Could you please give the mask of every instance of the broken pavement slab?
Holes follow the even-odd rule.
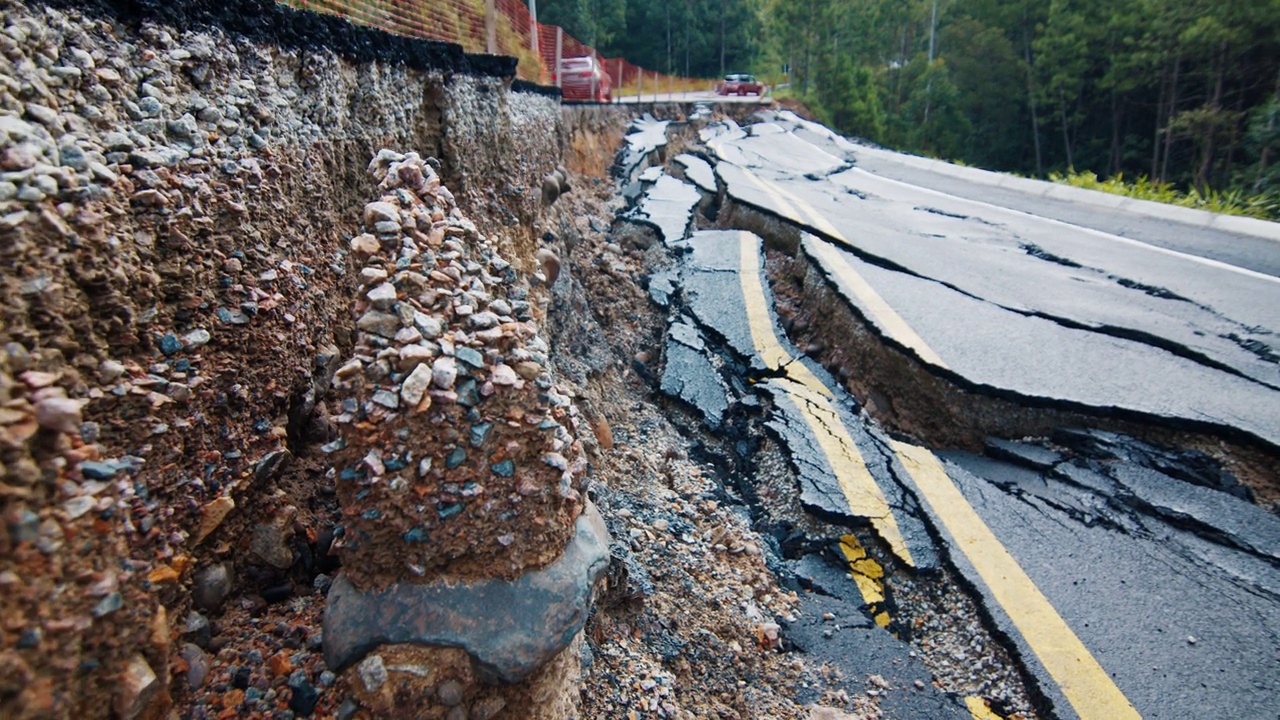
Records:
[[[696,155],[685,153],[675,157],[674,162],[681,166],[684,177],[701,191],[713,195],[717,193],[718,189],[714,170],[709,162]]]
[[[688,235],[695,208],[702,197],[694,186],[661,172],[661,168],[649,168],[659,172],[655,182],[646,190],[637,207],[625,216],[628,220],[652,227],[657,231],[662,242],[670,247],[682,242]]]
[[[1245,435],[1280,448],[1280,415],[1275,412],[1280,392],[1235,374],[1224,372],[1150,344],[1062,325],[1046,318],[1012,312],[934,281],[872,264],[810,235],[802,243],[818,274],[859,319],[896,344],[907,348],[961,386],[995,394],[1013,394],[1025,402],[1120,415],[1168,426]],[[873,296],[855,291],[860,285],[872,289]],[[931,356],[946,362],[942,367]]]
[[[707,347],[696,327],[684,322],[673,322],[669,328],[661,384],[662,391],[686,402],[701,414],[708,427],[714,431],[720,428],[729,405],[728,393],[709,357]]]
[[[899,559],[908,565],[923,569],[936,567],[938,560],[932,539],[920,518],[920,510],[914,499],[897,484],[890,458],[885,457],[877,440],[870,436],[856,415],[841,411],[840,406],[787,379],[772,379],[754,386],[773,400],[774,408],[766,425],[781,439],[798,477],[801,503],[806,510],[828,521],[846,525],[870,525]]]
[[[616,170],[615,174],[622,180],[624,185],[636,179],[636,174],[644,170],[651,164],[653,156],[668,144],[666,132],[671,121],[660,121],[647,114],[633,121],[628,127],[628,133],[624,139],[626,145],[620,152],[615,166]]]
[[[899,487],[883,449],[886,440],[871,438],[856,411],[857,405],[824,371],[792,346],[778,327],[771,297],[766,289],[760,239],[748,232],[696,232],[689,242],[692,251],[683,260],[681,283],[688,307],[700,325],[767,380],[754,386],[773,400],[775,408],[768,425],[783,442],[800,478],[801,500],[805,507],[831,521],[871,525],[904,564],[928,568],[935,566],[938,559],[912,499]]]
[[[935,353],[920,359],[953,372],[976,389],[1105,413],[1135,413],[1141,422],[1158,422],[1215,434],[1243,432],[1276,448],[1280,436],[1275,414],[1262,409],[1275,404],[1280,376],[1268,354],[1277,325],[1275,279],[1122,238],[873,177],[856,168],[828,176],[785,170],[791,154],[773,150],[764,140],[813,141],[822,153],[842,158],[850,150],[808,125],[780,113],[768,115],[774,128],[737,130],[727,125],[703,132],[718,160],[715,169],[731,204],[743,205],[859,253],[856,260],[869,268],[862,281]],[[883,312],[855,299],[850,304],[884,336],[913,349],[885,324]],[[1055,256],[1071,256],[1072,266],[1050,263],[1027,254],[1028,236]],[[1092,356],[1100,348],[1113,356],[1137,353],[1141,361],[1093,367]],[[1035,336],[1032,346],[1008,348],[1007,340]],[[839,273],[826,267],[826,282],[838,282]],[[1009,350],[992,362],[990,351]],[[992,312],[969,312],[981,304]],[[1007,332],[1009,325],[1031,329]],[[998,311],[1007,322],[989,316]],[[1086,392],[1096,386],[1107,392]]]
[[[957,569],[973,583],[995,621],[1014,640],[1025,663],[1061,718],[1109,718],[1140,715],[1147,718],[1184,717],[1186,708],[1202,702],[1209,687],[1224,715],[1261,720],[1266,718],[1280,644],[1280,570],[1272,559],[1234,547],[1214,532],[1148,509],[1167,500],[1130,498],[1134,490],[1087,469],[1092,460],[1078,457],[1056,465],[1052,475],[1084,479],[1085,485],[1042,479],[1033,469],[958,452],[938,461],[922,448],[895,442],[894,447],[909,468],[909,480],[924,499],[931,521],[938,526]],[[1219,503],[1244,504],[1234,496],[1165,477],[1156,490],[1162,493],[1184,489],[1191,497],[1214,492]],[[1097,468],[1132,479],[1152,471],[1118,457]],[[1090,690],[1114,683],[1124,700],[1111,690]]]

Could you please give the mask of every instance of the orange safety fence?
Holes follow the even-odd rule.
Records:
[[[554,26],[535,23],[523,0],[277,0],[292,7],[341,17],[353,23],[408,37],[458,43],[466,52],[510,55],[518,58],[517,77],[545,85],[554,84],[557,58],[595,56],[610,77],[614,96],[663,94],[709,89],[711,81],[660,74],[632,64],[621,58],[604,58],[595,50]]]

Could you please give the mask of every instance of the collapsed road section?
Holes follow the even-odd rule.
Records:
[[[1209,696],[1234,717],[1267,718],[1280,654],[1280,520],[1268,507],[1278,495],[1274,466],[1280,421],[1272,339],[1280,323],[1274,277],[1055,224],[882,180],[856,169],[856,146],[792,114],[762,112],[743,127],[730,120],[696,123],[704,144],[687,145],[662,174],[649,167],[625,220],[651,228],[666,249],[649,279],[649,293],[671,319],[660,386],[703,427],[739,449],[731,460],[763,526],[781,519],[828,534],[792,536],[779,547],[790,574],[817,596],[840,593],[815,568],[844,567],[867,619],[924,649],[942,635],[923,611],[922,583],[955,583],[978,604],[985,629],[971,630],[982,663],[1005,660],[1018,669],[1005,687],[1026,687],[1011,697],[989,692],[970,696],[936,651],[921,654],[939,682],[972,712],[1071,718],[1178,718]],[[790,509],[775,496],[778,487],[752,487],[751,470],[776,445],[791,471]],[[832,525],[806,525],[796,511]]]

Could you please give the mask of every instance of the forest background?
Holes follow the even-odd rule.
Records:
[[[730,72],[754,72],[772,85],[776,94],[795,97],[836,130],[895,149],[1023,175],[1055,178],[1168,201],[1191,198],[1197,204],[1275,219],[1280,216],[1280,0],[544,0],[538,3],[539,21],[560,26],[604,54],[668,73],[711,78]],[[1122,180],[1097,184],[1096,176]]]

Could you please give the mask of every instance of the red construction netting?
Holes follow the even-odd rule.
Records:
[[[675,92],[707,87],[708,81],[659,74],[636,66],[620,58],[601,58],[595,49],[583,44],[557,27],[534,23],[523,0],[278,0],[292,7],[339,16],[353,23],[404,36],[458,43],[468,52],[504,54],[518,58],[517,75],[522,79],[549,85],[555,83],[556,57],[596,56],[611,78],[614,96]]]

